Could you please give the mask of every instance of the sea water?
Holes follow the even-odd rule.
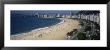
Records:
[[[17,14],[11,14],[11,35],[13,35],[23,33],[28,32],[34,29],[37,29],[50,26],[57,24],[60,22],[61,22],[61,20],[57,18],[39,18],[32,16],[28,16],[21,14],[23,15]]]

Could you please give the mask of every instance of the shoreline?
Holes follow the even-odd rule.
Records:
[[[30,31],[30,32],[34,30],[38,31],[50,28],[50,27],[54,26],[54,25],[50,25],[52,26],[49,26],[41,28],[34,29]],[[61,21],[62,19],[62,21],[56,24],[55,25],[59,25],[63,23],[64,23],[64,19],[59,18]],[[19,33],[21,34],[10,35],[13,36],[17,36],[22,34],[24,33]]]
[[[65,40],[66,37],[65,37],[67,33],[68,32],[69,32],[74,29],[79,29],[78,28],[79,26],[79,22],[75,20],[71,19],[62,19],[64,20],[60,19],[61,20],[63,20],[59,23],[48,27],[41,28],[39,29],[35,29],[29,32],[25,33],[23,33],[15,35],[11,35],[11,40]],[[41,34],[42,37],[40,37]],[[72,25],[73,25],[73,26],[72,27]],[[75,27],[76,27],[77,28],[75,28]],[[63,29],[64,29],[64,30],[63,31]]]

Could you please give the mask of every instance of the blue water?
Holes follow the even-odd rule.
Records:
[[[20,34],[21,33],[28,32],[34,29],[41,28],[48,26],[54,25],[62,21],[56,18],[39,18],[31,16],[22,15],[18,14],[11,14],[11,35]]]

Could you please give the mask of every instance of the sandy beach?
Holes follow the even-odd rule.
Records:
[[[74,29],[79,29],[80,25],[79,27],[79,21],[71,19],[66,19],[68,18],[64,19],[63,18],[64,22],[60,24],[54,25],[48,28],[40,30],[35,29],[31,31],[26,33],[22,33],[18,35],[11,35],[11,40],[66,40],[66,34]]]

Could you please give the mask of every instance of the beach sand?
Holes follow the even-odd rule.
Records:
[[[79,29],[80,25],[79,27],[79,21],[71,19],[66,19],[68,18],[62,20],[64,20],[64,23],[51,26],[51,27],[37,31],[36,30],[36,29],[26,33],[18,34],[20,35],[15,35],[11,36],[11,40],[66,40],[66,34],[74,29]]]

